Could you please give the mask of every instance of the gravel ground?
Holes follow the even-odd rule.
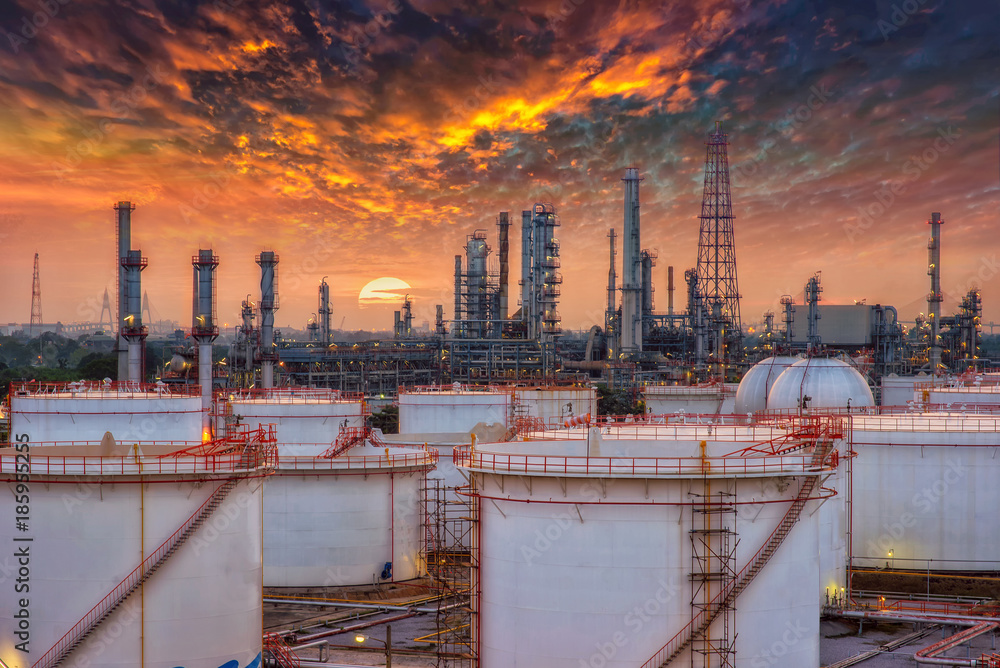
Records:
[[[892,624],[880,623],[876,625],[866,622],[859,637],[857,623],[840,620],[823,620],[821,624],[820,657],[822,666],[827,666],[837,661],[874,649],[888,641],[907,635],[915,630],[912,624]],[[862,668],[916,668],[919,664],[912,658],[915,652],[939,641],[943,638],[942,631],[935,632],[909,645],[904,646],[891,653],[880,655],[858,664]],[[962,647],[952,651],[948,656],[977,658],[985,654],[991,654],[996,641],[988,634],[973,640],[971,650],[967,651],[967,647]]]

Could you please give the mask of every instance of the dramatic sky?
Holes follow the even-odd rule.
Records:
[[[114,201],[134,201],[133,245],[150,259],[142,278],[156,315],[190,324],[190,255],[210,245],[220,254],[219,319],[233,325],[241,299],[260,291],[254,255],[265,248],[279,252],[280,325],[302,326],[316,309],[316,286],[325,275],[332,287],[335,328],[391,327],[391,307],[359,307],[357,294],[372,279],[393,276],[409,283],[418,325],[440,302],[451,317],[454,256],[477,228],[494,236],[497,212],[512,211],[512,276],[519,276],[519,212],[537,201],[554,203],[561,219],[563,327],[582,328],[604,320],[608,228],[622,229],[621,175],[626,166],[642,171],[642,244],[657,251],[655,308],[666,309],[666,266],[675,265],[678,309],[684,307],[682,272],[695,264],[706,140],[718,119],[728,133],[743,320],[753,322],[785,293],[800,297],[807,278],[820,270],[826,302],[893,303],[905,321],[926,309],[926,222],[933,210],[943,212],[945,313],[974,282],[982,288],[986,320],[1000,320],[1000,140],[1000,13],[986,0],[895,0],[819,2],[538,0],[533,2],[408,0],[328,1],[6,0],[0,4],[0,247],[4,248],[0,320],[24,322],[29,318],[33,253],[40,253],[44,320],[98,320],[103,289],[114,286]]]

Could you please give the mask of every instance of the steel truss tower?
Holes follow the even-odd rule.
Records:
[[[41,334],[42,330],[41,296],[39,268],[39,255],[35,252],[34,260],[31,309],[29,331],[29,336],[36,336]]]
[[[742,334],[733,225],[732,201],[727,151],[727,135],[721,131],[721,122],[716,122],[716,129],[707,143],[704,185],[698,248],[697,274],[700,292],[710,316],[710,328],[713,332],[711,354],[717,362],[723,363],[740,359],[742,351]]]

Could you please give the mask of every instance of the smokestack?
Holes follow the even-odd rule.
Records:
[[[616,241],[615,229],[611,228],[608,235],[610,242],[610,254],[607,295],[606,321],[605,332],[609,355],[609,359],[616,359],[618,346],[618,329],[615,324],[616,310],[616,276],[615,267],[616,251],[615,247]]]
[[[521,275],[521,296],[522,320],[526,325],[526,333],[530,327],[532,320],[533,308],[532,299],[533,295],[532,284],[532,267],[531,263],[533,235],[533,221],[532,210],[522,211],[522,226],[521,230],[522,244]]]
[[[674,316],[674,266],[668,266],[668,316]]]
[[[219,333],[217,322],[215,270],[220,262],[211,249],[199,249],[198,255],[191,257],[194,274],[193,285],[192,338],[198,343],[198,373],[202,404],[203,418],[203,440],[208,440],[212,437],[211,413],[213,394],[212,360],[213,352],[213,343]]]
[[[324,346],[328,346],[331,342],[331,313],[329,291],[329,286],[326,281],[327,276],[324,276],[318,290],[319,305],[318,306],[318,312],[320,331],[320,341]]]
[[[454,310],[452,332],[453,338],[458,338],[461,336],[462,324],[462,297],[461,290],[462,266],[461,255],[455,255],[454,282]]]
[[[113,207],[116,213],[116,230],[117,248],[116,265],[117,269],[116,282],[117,304],[117,322],[115,328],[117,333],[116,348],[118,352],[118,380],[124,380],[128,378],[128,342],[123,338],[122,331],[127,311],[125,292],[126,274],[125,260],[131,245],[131,213],[136,207],[128,201],[119,201]]]
[[[273,368],[274,362],[277,358],[274,345],[274,313],[278,308],[277,279],[276,267],[279,261],[277,254],[271,251],[264,251],[257,256],[256,261],[261,268],[261,299],[260,303],[261,323],[261,366],[262,384],[265,389],[274,387]]]
[[[622,180],[624,184],[624,212],[622,313],[620,326],[621,336],[621,352],[627,354],[642,351],[641,304],[641,294],[640,215],[639,185],[641,180],[637,168],[627,168]]]
[[[446,332],[445,330],[443,312],[443,305],[439,304],[435,306],[435,331],[437,335],[442,338],[444,337]]]
[[[508,317],[509,285],[509,212],[501,211],[498,219],[499,287],[499,317],[502,330],[502,321],[506,321]]]
[[[930,291],[928,295],[928,318],[931,330],[930,337],[929,359],[931,371],[936,371],[941,362],[941,347],[938,340],[940,325],[940,311],[943,298],[941,287],[940,255],[941,227],[943,221],[939,212],[933,212],[931,220],[927,222],[931,227],[931,237],[928,244],[928,274],[930,278]]]
[[[147,265],[147,259],[142,256],[140,250],[128,250],[121,262],[124,273],[123,292],[125,311],[121,324],[120,333],[126,345],[126,380],[137,383],[143,381],[143,346],[147,333],[147,328],[142,324],[141,313],[141,272]]]

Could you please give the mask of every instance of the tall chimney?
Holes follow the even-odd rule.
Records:
[[[318,290],[318,296],[319,302],[318,309],[318,313],[320,329],[320,341],[324,346],[328,346],[331,342],[331,312],[329,292],[329,286],[326,281],[327,276],[324,276]]]
[[[668,266],[668,316],[674,316],[674,266]]]
[[[610,255],[607,294],[607,302],[605,324],[607,345],[610,359],[616,359],[618,347],[618,328],[615,322],[617,309],[616,304],[616,234],[615,229],[611,228],[608,235],[610,242]]]
[[[626,354],[642,352],[641,306],[641,290],[640,217],[639,183],[643,179],[639,176],[637,168],[627,168],[623,180],[624,186],[623,274],[621,330],[621,352]]]
[[[274,343],[274,313],[278,308],[277,279],[276,267],[279,261],[277,254],[271,251],[264,251],[257,256],[256,261],[261,268],[261,299],[260,303],[261,323],[261,366],[262,384],[264,388],[272,388],[274,384],[273,370],[274,362],[277,358]]]
[[[147,335],[147,328],[142,324],[141,273],[148,263],[139,250],[128,250],[122,260],[122,266],[124,270],[123,293],[125,312],[121,322],[120,334],[126,345],[126,380],[137,383],[143,381],[143,353],[144,341]]]
[[[502,331],[502,321],[506,321],[508,317],[509,285],[509,212],[503,211],[499,213],[498,222],[499,290],[499,318],[501,322],[500,328]]]
[[[456,254],[454,264],[454,309],[452,331],[453,338],[460,338],[462,330],[462,295],[461,291],[462,271],[462,266],[461,255]]]
[[[941,347],[939,341],[940,317],[940,311],[943,300],[941,288],[940,254],[941,228],[943,222],[940,212],[933,212],[931,220],[927,222],[931,227],[931,235],[928,245],[928,274],[930,278],[930,291],[928,295],[928,319],[931,329],[930,336],[929,359],[931,371],[935,372],[941,362]]]
[[[533,219],[532,210],[522,211],[522,224],[521,233],[522,247],[521,270],[521,297],[522,319],[526,327],[526,333],[530,328],[533,316],[532,262],[533,227]]]
[[[116,213],[116,227],[117,249],[116,265],[117,269],[116,282],[117,304],[117,322],[115,328],[118,335],[116,341],[116,349],[118,353],[118,380],[128,380],[128,344],[122,333],[127,310],[125,293],[126,273],[125,260],[131,245],[131,212],[136,208],[130,201],[119,201],[113,207]]]
[[[199,249],[198,254],[192,257],[192,264],[194,273],[193,288],[192,337],[198,345],[198,374],[201,390],[203,430],[203,440],[209,440],[212,434],[211,413],[213,395],[213,384],[212,365],[213,343],[219,333],[217,322],[215,270],[219,263],[219,257],[215,256],[212,249]]]

